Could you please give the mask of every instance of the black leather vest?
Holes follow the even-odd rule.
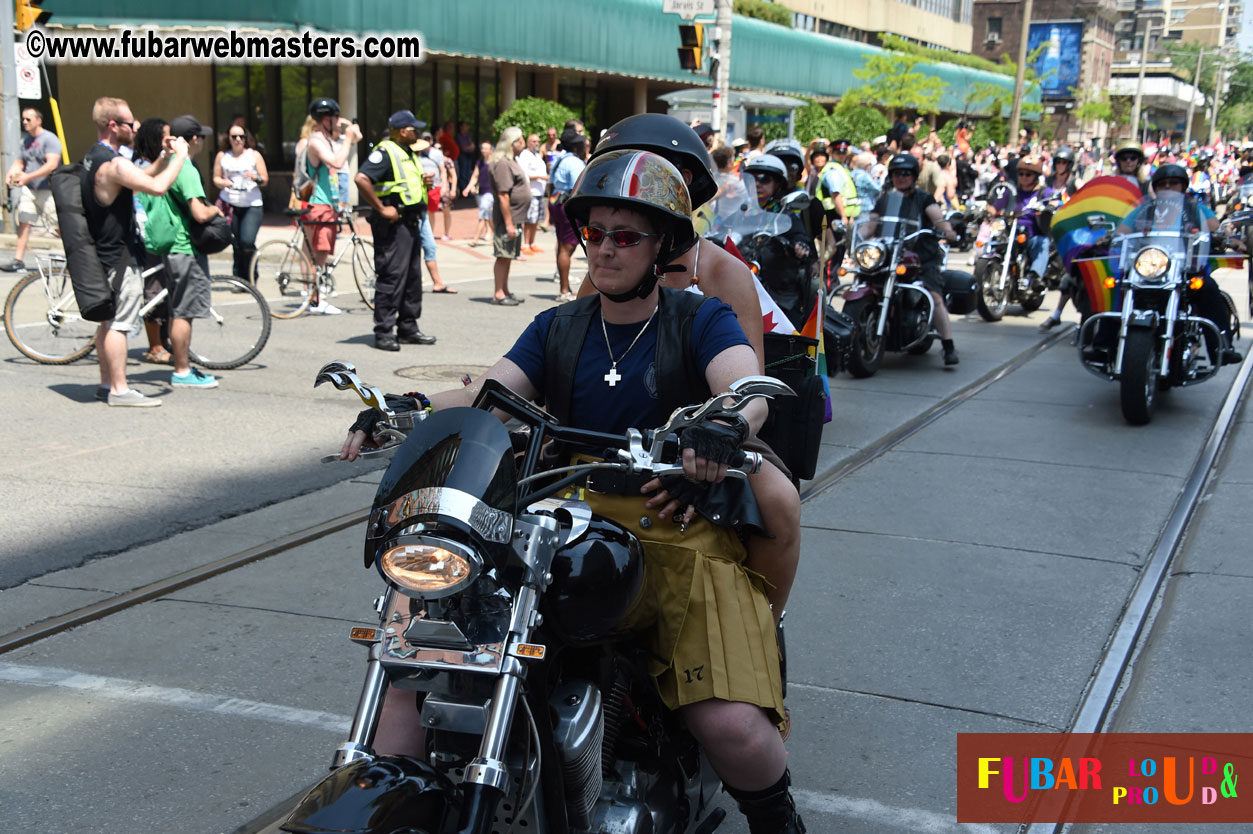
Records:
[[[658,391],[658,404],[662,422],[677,408],[705,401],[711,396],[705,376],[697,366],[694,352],[691,348],[691,330],[696,311],[708,298],[695,293],[668,289],[663,287],[658,298],[656,351],[654,361]],[[559,307],[548,332],[545,348],[544,381],[543,397],[546,410],[564,424],[569,425],[575,373],[581,351],[594,317],[600,307],[601,299],[599,293]]]

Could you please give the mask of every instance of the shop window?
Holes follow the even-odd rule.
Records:
[[[493,135],[493,124],[501,111],[499,99],[499,79],[497,67],[482,67],[480,73],[477,118],[470,116],[466,118],[470,125],[471,134],[480,142],[489,141],[494,145],[499,136]],[[519,90],[520,98],[523,93]]]

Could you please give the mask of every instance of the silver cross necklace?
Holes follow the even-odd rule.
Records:
[[[611,369],[602,377],[612,388],[623,378],[616,370],[617,365],[633,347],[649,326],[657,311],[655,307],[648,319],[627,348],[622,354],[615,359],[613,353],[603,315],[601,316],[602,329],[605,339],[608,353],[611,360]]]

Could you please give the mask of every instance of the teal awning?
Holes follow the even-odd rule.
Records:
[[[182,18],[172,20],[175,9],[165,0],[47,0],[43,6],[53,14],[52,25],[68,27],[155,24],[165,26],[216,26],[230,20],[240,27],[311,29],[352,34],[419,31],[425,38],[424,48],[433,53],[673,82],[685,85],[708,84],[708,78],[678,69],[678,17],[661,12],[661,0],[584,0],[576,4],[558,0],[530,0],[502,15],[499,0],[457,0],[451,3],[415,0],[403,4],[372,0],[188,0],[176,7]],[[731,87],[797,95],[836,98],[859,83],[852,72],[863,65],[867,55],[883,51],[861,43],[801,31],[735,15],[732,34]],[[966,89],[976,81],[990,82],[1010,90],[1014,81],[1009,76],[948,64],[922,64],[918,67],[950,85],[940,105],[944,111],[961,112]]]

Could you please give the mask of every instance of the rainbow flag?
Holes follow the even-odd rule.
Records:
[[[1238,255],[1221,255],[1209,257],[1209,266],[1211,270],[1223,268],[1244,269],[1246,265],[1247,260],[1246,256]]]
[[[824,389],[824,424],[832,421],[833,415],[825,352],[824,333],[824,324],[826,305],[825,293],[820,281],[815,306],[804,326],[798,334],[817,341],[816,346],[809,349],[815,358],[814,373],[821,378]]]
[[[1071,265],[1078,271],[1087,293],[1093,313],[1115,312],[1121,308],[1122,290],[1117,284],[1112,288],[1106,288],[1105,279],[1117,276],[1110,258],[1094,258],[1092,259],[1075,259]]]
[[[1068,268],[1079,250],[1100,238],[1108,231],[1108,227],[1095,229],[1089,227],[1088,218],[1099,216],[1102,220],[1118,224],[1142,201],[1140,189],[1121,176],[1103,176],[1091,180],[1054,213],[1050,231],[1064,265]]]

